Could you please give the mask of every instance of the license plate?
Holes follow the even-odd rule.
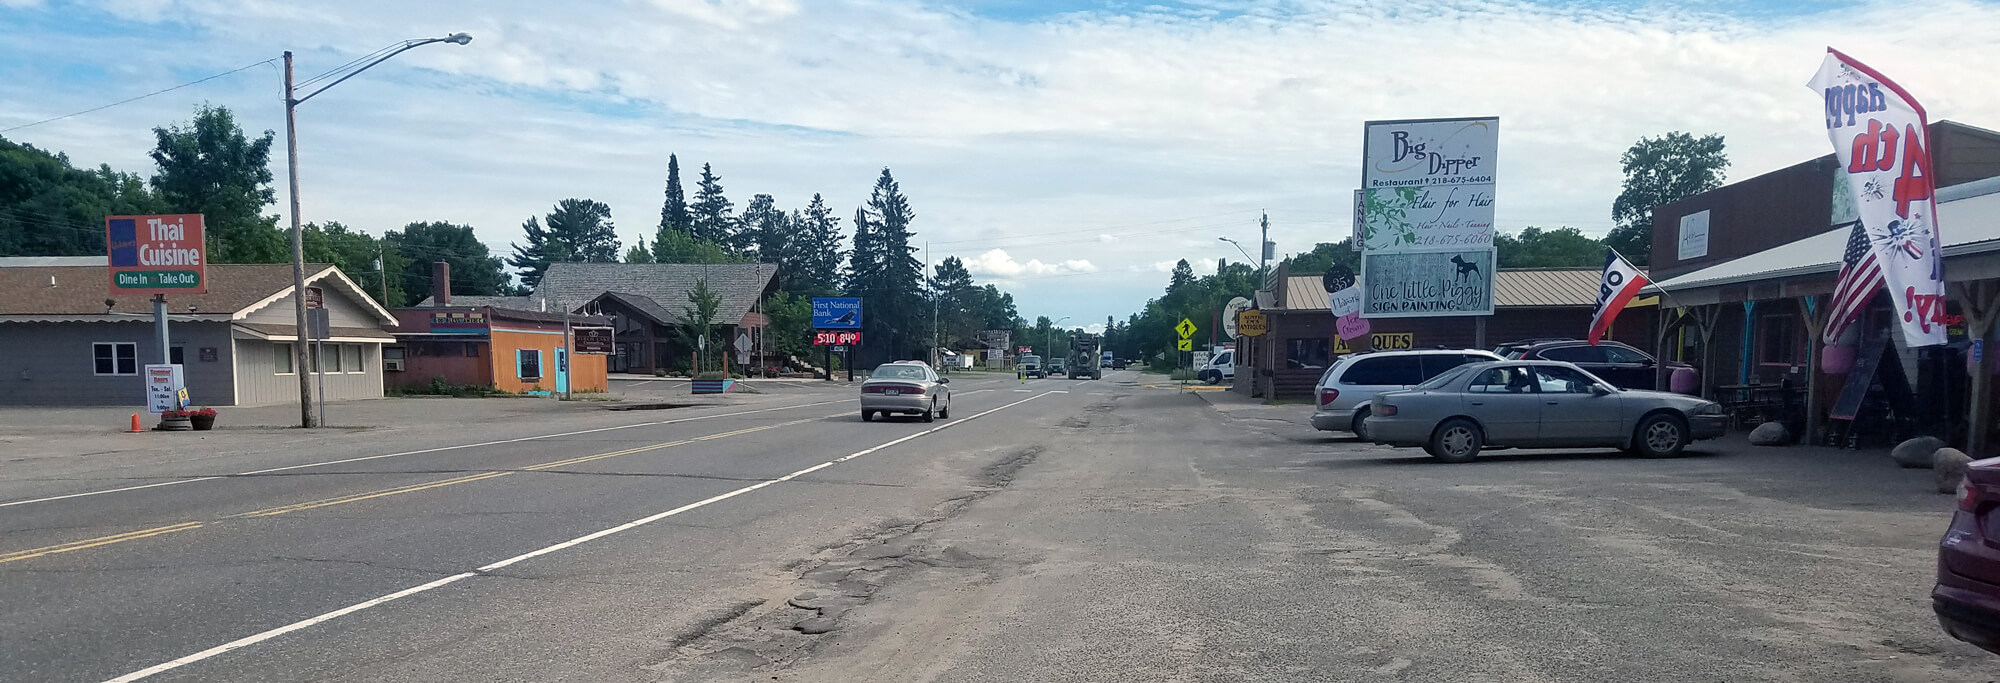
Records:
[[[885,389],[883,392],[885,396],[897,396],[901,393],[900,390],[891,388],[892,389]]]

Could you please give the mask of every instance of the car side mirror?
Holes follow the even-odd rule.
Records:
[[[938,383],[943,384],[949,384],[949,378],[945,377],[941,377],[938,379]]]
[[[1596,396],[1605,396],[1611,393],[1610,389],[1600,384],[1591,384],[1591,393]]]

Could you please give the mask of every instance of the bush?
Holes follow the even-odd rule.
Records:
[[[728,374],[718,370],[712,370],[710,371],[705,371],[696,376],[695,379],[702,380],[721,380],[730,379]]]
[[[1198,378],[1196,371],[1188,369],[1175,369],[1171,371],[1170,379],[1176,381],[1192,381]]]
[[[664,368],[658,368],[653,371],[654,377],[668,377],[668,370]]]

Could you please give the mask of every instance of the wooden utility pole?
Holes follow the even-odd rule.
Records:
[[[1798,304],[1808,337],[1808,352],[1805,358],[1807,371],[1804,434],[1799,436],[1796,442],[1808,444],[1820,443],[1816,440],[1820,427],[1819,359],[1824,350],[1823,333],[1825,321],[1819,312],[1825,308],[1820,305],[1818,294],[1797,298]]]
[[[2000,316],[2000,282],[1981,281],[1970,283],[1951,283],[1951,292],[1958,298],[1966,319],[1968,336],[1972,341],[1971,355],[1974,360],[1970,374],[1967,416],[1968,420],[1965,452],[1973,458],[1986,458],[1988,427],[1992,417],[1992,373],[1985,355],[1992,352],[1989,342],[1993,325]]]

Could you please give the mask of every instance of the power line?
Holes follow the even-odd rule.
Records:
[[[228,71],[124,100],[64,115],[0,130],[0,134],[99,111],[195,85],[277,61],[278,60],[274,58],[265,60]]]

